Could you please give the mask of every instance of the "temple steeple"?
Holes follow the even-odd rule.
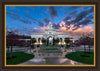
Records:
[[[52,29],[52,24],[50,20],[49,25],[49,29]]]

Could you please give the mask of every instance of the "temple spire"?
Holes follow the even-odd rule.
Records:
[[[50,20],[49,25],[49,29],[52,29],[52,24]]]

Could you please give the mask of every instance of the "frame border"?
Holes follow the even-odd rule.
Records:
[[[73,5],[69,4],[65,5],[67,4],[56,4],[58,5],[50,4],[43,4],[45,5],[41,4],[33,4],[35,5],[31,4],[30,5],[26,4],[22,5],[23,4],[17,4],[13,5],[15,4],[6,5],[8,4],[4,5],[4,15],[5,13],[4,17],[5,21],[4,20],[5,26],[4,25],[5,33],[5,41],[4,45],[5,43],[4,54],[4,66],[9,67],[13,67],[11,66],[15,67],[19,66],[18,67],[20,66],[21,67],[28,67],[33,66],[31,67],[35,66],[33,67],[39,67],[37,66],[41,67],[45,67],[43,66],[48,67],[52,66],[55,67],[60,67],[58,66],[63,67],[78,67],[76,66],[81,67],[91,67],[89,66],[94,67],[96,66],[96,47],[95,49],[96,45],[95,46],[96,42],[96,38],[95,40],[96,32],[96,19],[95,21],[96,15],[96,4],[90,4],[92,5],[88,4],[84,4],[86,5],[80,4],[71,4]],[[92,65],[7,65],[6,62],[6,6],[93,6],[94,8],[94,64]]]

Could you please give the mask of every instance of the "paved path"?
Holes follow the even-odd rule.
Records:
[[[35,58],[29,60],[23,63],[18,64],[21,65],[59,65],[57,64],[62,65],[84,65],[84,64],[79,62],[73,61],[67,58],[65,58],[65,54],[73,52],[82,50],[83,52],[84,48],[83,47],[79,48],[78,46],[76,49],[76,47],[68,49],[61,49],[63,53],[62,54],[61,56],[60,54],[58,55],[59,54],[55,55],[54,53],[50,53],[49,55],[46,54],[43,56],[44,55],[40,56],[38,54],[38,50],[40,49],[36,49],[32,50],[32,48],[30,51],[30,47],[26,47],[28,48],[24,47],[22,48],[13,48],[15,52],[20,50],[24,50],[22,51],[30,54],[34,54],[35,56]],[[35,52],[32,51],[36,50],[35,51]],[[92,48],[92,50],[93,50],[93,49]],[[65,52],[65,50],[66,50],[66,51]],[[43,54],[43,53],[42,52],[42,54]],[[86,65],[86,64],[85,63],[85,65]]]
[[[36,57],[34,58],[29,60],[23,63],[17,64],[20,65],[59,65],[57,64],[62,65],[84,65],[84,64],[79,62],[73,61],[67,58],[62,57],[64,58],[58,57],[52,57],[48,58],[50,57],[44,58],[40,57]],[[86,64],[85,63],[85,65],[86,65]]]

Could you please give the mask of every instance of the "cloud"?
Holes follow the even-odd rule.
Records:
[[[29,10],[24,10],[25,13],[29,13]]]
[[[88,16],[88,11],[83,11],[77,15],[75,20],[73,21],[74,23],[78,22],[84,18],[84,16],[85,18],[87,14]]]
[[[58,13],[56,9],[52,6],[51,5],[48,9],[48,13],[49,13],[51,18],[53,18],[58,17]]]
[[[92,23],[91,19],[93,19],[93,15],[89,15],[92,11],[91,9],[93,9],[93,8],[90,9],[89,10],[84,10],[80,12],[79,14],[76,15],[76,18],[74,20],[71,20],[71,21],[67,21],[67,19],[70,19],[70,17],[66,17],[65,20],[63,19],[63,21],[65,21],[66,25],[74,24],[74,25],[76,28],[73,29],[74,30],[78,29],[80,27],[80,25],[84,26],[89,24]],[[89,16],[88,15],[89,15]],[[66,21],[65,20],[66,20]]]
[[[24,15],[27,17],[33,20],[38,21],[37,19],[33,18],[29,15]]]
[[[13,16],[18,19],[19,18],[21,17],[17,14],[9,12],[6,12],[7,15]]]
[[[54,22],[53,27],[55,29],[59,29],[60,26],[59,23],[55,24]]]
[[[77,24],[79,25],[86,25],[90,23],[92,21],[90,19],[86,19],[81,22]]]
[[[60,9],[63,10],[67,7],[65,6]]]
[[[75,10],[77,11],[74,11],[68,15],[72,16],[70,17],[74,17],[77,16],[77,12],[79,11]]]
[[[20,21],[27,24],[31,24],[32,22],[30,20],[20,19]]]
[[[62,19],[64,20],[62,20],[66,25],[70,25],[72,22],[71,17],[69,16],[66,17]]]
[[[92,6],[89,10],[89,7],[81,7],[84,8],[81,12],[77,13],[79,12],[76,10],[71,13],[65,17],[64,17],[62,21],[57,24],[55,24],[53,25],[55,29],[61,28],[60,27],[62,22],[63,24],[64,22],[65,26],[62,24],[62,27],[65,29],[66,28],[66,30],[70,29],[72,27],[69,25],[73,24],[74,28],[71,29],[74,31],[78,29],[78,28],[82,28],[79,26],[83,26],[93,23],[92,21],[93,17],[94,16],[89,14],[93,12],[93,8]],[[69,9],[76,9],[80,7],[78,7],[72,7]],[[66,25],[67,25],[68,26],[66,26]],[[63,26],[64,26],[65,27],[63,27]]]
[[[86,25],[94,23],[90,20],[94,18],[93,17],[92,15],[88,15],[90,16],[86,17],[82,20],[76,23],[74,26],[76,26],[76,28],[72,30],[75,30],[80,27],[79,25],[85,26]]]
[[[27,15],[25,16],[32,20],[34,20],[35,23],[38,23],[38,26],[42,27],[43,25],[44,27],[44,23],[36,19],[31,17],[30,15]]]
[[[87,16],[89,17],[85,17],[88,19],[94,19],[94,16],[92,15]]]
[[[49,28],[47,27],[49,26],[45,26],[38,28],[34,27],[36,28],[31,28],[29,32],[32,33],[45,33],[45,29]]]
[[[48,18],[44,18],[43,20],[46,24],[44,25],[47,26],[50,20]]]
[[[11,19],[18,20],[26,24],[30,24],[33,23],[29,20],[25,19],[22,19],[24,18],[15,13],[7,12],[5,13],[10,16]]]
[[[89,13],[94,12],[94,7],[90,7],[92,8],[88,11],[91,12]]]
[[[65,22],[70,19],[72,18],[69,16],[66,17],[62,20],[65,21]]]
[[[10,6],[9,8],[13,10],[20,11],[21,11],[18,7],[14,6]]]
[[[85,9],[85,10],[89,8],[88,6],[84,6],[83,9]]]
[[[40,21],[37,21],[39,26],[41,26],[41,27],[45,25]]]
[[[66,25],[63,21],[62,23],[59,24],[64,24],[65,26],[60,25],[59,29],[55,29],[58,31],[60,31],[64,33],[69,33],[70,35],[74,35],[73,36],[78,38],[78,36],[79,38],[81,34],[86,33],[90,33],[94,31],[92,28],[92,26],[88,26],[90,25],[82,27],[80,24],[80,27],[76,28],[78,27],[73,25],[75,24]],[[73,29],[77,28],[78,29],[74,30]],[[70,28],[67,27],[71,26],[70,27]],[[67,29],[67,30],[66,31],[66,29]]]
[[[76,9],[81,7],[79,6],[73,6],[68,9],[71,10]]]
[[[90,10],[86,10],[81,12],[78,14],[77,15],[75,20],[74,21],[74,22],[78,22],[84,18],[89,14],[92,12],[93,12],[94,8],[92,6]]]

